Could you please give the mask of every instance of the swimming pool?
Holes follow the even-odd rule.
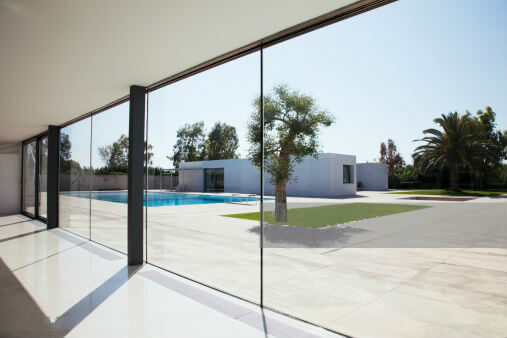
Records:
[[[193,205],[198,204],[231,203],[231,197],[224,195],[189,194],[187,193],[155,192],[148,192],[148,206],[153,207],[162,206]],[[127,191],[109,192],[91,192],[91,198],[93,199],[128,204],[128,195]],[[85,198],[89,198],[90,194],[88,191],[74,191],[72,192],[60,192],[62,195]],[[254,197],[232,197],[232,202],[252,202],[260,200]],[[144,201],[144,205],[146,205],[146,198]]]

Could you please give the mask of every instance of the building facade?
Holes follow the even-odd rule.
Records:
[[[357,175],[358,179],[357,180],[359,186],[364,190],[368,190],[381,191],[388,190],[388,169],[387,165],[380,163],[359,163],[356,165]]]
[[[355,155],[349,155],[330,153],[319,154],[317,158],[309,156],[304,158],[302,162],[295,165],[292,179],[287,185],[287,195],[292,196],[326,197],[350,196],[355,194],[357,185],[356,160]],[[206,161],[182,162],[179,166],[179,191],[206,192],[222,192],[252,194],[260,194],[259,184],[260,176],[260,170],[252,164],[248,158],[236,159]],[[266,195],[273,195],[276,187],[270,183],[270,175],[265,173],[264,187]]]

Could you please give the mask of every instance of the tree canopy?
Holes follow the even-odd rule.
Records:
[[[206,160],[217,160],[238,158],[237,150],[239,146],[239,142],[235,127],[229,125],[225,123],[216,122],[215,124],[209,133],[206,142]]]
[[[485,111],[479,110],[474,117],[468,111],[464,114],[452,113],[444,114],[433,120],[442,130],[432,128],[422,131],[426,136],[421,139],[425,144],[418,146],[413,155],[415,168],[422,173],[437,169],[442,171],[446,169],[450,172],[451,189],[459,190],[459,173],[460,169],[470,170],[480,176],[486,175],[491,169],[500,167],[506,156],[507,139],[504,133],[496,130],[495,119],[495,114],[490,107],[486,107]]]
[[[192,124],[186,124],[179,128],[177,132],[177,139],[176,143],[173,147],[173,156],[168,158],[173,159],[173,166],[178,167],[180,162],[186,161],[187,162],[207,160],[217,160],[238,158],[237,150],[239,146],[239,141],[235,127],[222,122],[216,122],[208,134],[206,132],[204,122],[200,121]]]
[[[479,141],[475,152],[472,156],[470,168],[479,176],[481,184],[487,176],[494,173],[496,169],[500,168],[503,160],[507,159],[507,130],[501,131],[496,128],[496,113],[488,106],[483,110],[478,110],[475,115],[471,117],[471,125],[472,133]]]
[[[128,160],[129,138],[123,133],[118,140],[109,145],[98,148],[99,155],[105,164],[100,170],[102,174],[115,173],[126,173],[128,169]],[[144,142],[145,154],[145,165],[151,165],[151,159],[153,155],[152,150],[152,145],[147,145],[146,141]]]
[[[173,154],[172,158],[174,167],[178,167],[180,162],[187,161],[200,161],[206,159],[206,142],[204,126],[204,122],[200,121],[192,124],[186,124],[178,129],[177,134],[177,139],[176,143],[173,147]]]
[[[72,145],[68,134],[62,132],[60,135],[60,172],[63,173],[72,173],[70,172],[77,173],[83,170],[78,162],[72,160]]]
[[[397,147],[392,139],[387,139],[387,147],[386,143],[382,142],[380,146],[380,155],[379,162],[387,165],[389,172],[392,172],[394,169],[402,167],[405,165],[405,161],[399,152],[398,153]]]

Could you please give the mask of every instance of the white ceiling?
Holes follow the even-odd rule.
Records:
[[[348,5],[356,0],[216,0],[212,1],[200,0],[175,1],[159,0],[0,0],[0,141],[19,141],[46,130],[48,124],[59,125],[127,95],[131,84],[148,85],[201,63],[295,25]]]

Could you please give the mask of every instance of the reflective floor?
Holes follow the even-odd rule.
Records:
[[[355,337],[507,337],[507,327],[507,202],[506,198],[479,198],[463,202],[407,200],[410,195],[386,194],[382,192],[360,192],[355,198],[329,199],[288,197],[289,207],[298,207],[356,202],[425,205],[429,208],[357,221],[325,229],[305,229],[264,226],[264,304],[268,307],[326,328]],[[256,302],[260,299],[259,221],[234,219],[220,215],[256,211],[259,205],[218,204],[210,205],[148,208],[148,262],[231,294]],[[126,211],[124,204],[93,200],[92,240],[116,249],[126,252]],[[75,221],[65,229],[77,233],[89,233],[88,209],[74,207],[82,202],[73,197],[60,198],[61,211]],[[27,232],[33,232],[32,225],[23,224]],[[264,208],[272,208],[273,202],[267,201]]]
[[[61,229],[46,230],[44,224],[19,215],[0,217],[0,337],[46,337],[74,336],[91,337],[101,336],[108,337],[142,336],[185,337],[335,337],[338,336],[323,329],[260,308],[254,305],[179,277],[150,265],[139,267],[127,267],[126,256],[102,246],[85,240]]]

